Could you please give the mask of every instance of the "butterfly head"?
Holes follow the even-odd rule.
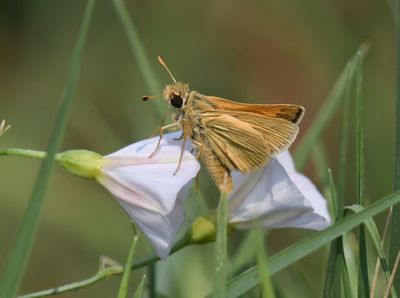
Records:
[[[177,109],[181,109],[185,104],[188,98],[189,94],[189,88],[188,84],[179,82],[176,82],[176,83],[168,85],[167,84],[163,91],[163,96],[164,100],[174,108]]]

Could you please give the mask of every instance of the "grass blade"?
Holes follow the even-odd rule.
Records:
[[[217,235],[215,244],[214,267],[214,271],[213,282],[214,290],[213,297],[220,298],[226,297],[227,266],[227,228],[228,216],[227,197],[227,193],[221,192],[218,208],[217,215]]]
[[[360,58],[358,61],[356,73],[356,159],[357,193],[357,201],[360,206],[365,206],[365,193],[364,178],[365,174],[364,163],[364,138],[363,115],[362,81],[362,62]],[[364,226],[360,226],[358,234],[359,250],[359,286],[358,297],[370,297],[369,288],[370,290],[369,284],[368,263],[367,250]]]
[[[359,59],[362,60],[368,50],[368,46],[362,45],[353,58],[349,61],[339,77],[320,110],[310,127],[313,128],[308,130],[301,143],[299,144],[298,149],[295,153],[296,168],[301,169],[305,164],[312,150],[318,141],[321,134],[324,129],[329,122],[342,99],[347,86],[354,76]]]
[[[397,17],[396,28],[396,85],[396,128],[395,155],[394,180],[394,190],[400,189],[400,20],[400,5],[397,0],[397,9],[396,13]],[[390,265],[393,269],[399,250],[400,252],[400,229],[396,228],[391,228],[390,253]],[[400,224],[400,205],[393,206],[391,225],[393,227],[398,227]],[[396,292],[400,293],[400,274],[396,274],[394,281],[394,285]]]
[[[80,68],[80,63],[94,5],[95,0],[89,0],[83,20],[79,35],[70,64],[66,87],[62,96],[61,103],[48,146],[48,154],[43,162],[38,175],[31,195],[20,225],[17,236],[3,270],[3,276],[0,282],[0,297],[15,297],[23,278],[24,274],[31,251],[34,239],[38,228],[41,211],[43,207],[44,198],[49,184],[49,180],[53,171],[54,157],[60,146],[64,133],[71,105],[76,92]]]
[[[114,6],[123,27],[127,36],[128,41],[133,55],[137,63],[138,63],[139,69],[143,76],[148,89],[153,94],[159,94],[161,89],[160,83],[152,69],[147,55],[144,47],[134,23],[129,15],[128,11],[123,1],[124,0],[113,0]],[[165,110],[160,103],[156,103],[156,108],[158,119],[164,114]],[[154,58],[154,63],[156,60]]]
[[[146,278],[146,274],[145,276],[144,274],[140,282],[138,287],[135,292],[133,296],[133,298],[141,298],[142,296],[143,291],[144,287],[144,283]]]
[[[364,222],[364,224],[367,229],[377,252],[381,265],[383,271],[385,275],[387,282],[389,282],[390,276],[390,271],[388,263],[385,254],[381,239],[379,233],[378,229],[374,221],[370,218]],[[362,211],[365,207],[358,205],[352,205],[345,208],[347,209],[357,213]],[[392,291],[392,297],[395,298],[398,296],[396,294],[393,288]]]
[[[269,266],[270,274],[272,275],[285,268],[304,257],[310,254],[339,236],[344,234],[362,223],[369,218],[374,216],[385,210],[394,204],[400,202],[400,191],[391,194],[373,203],[357,214],[353,214],[339,221],[334,225],[322,231],[315,233],[308,237],[283,250],[269,258]],[[235,278],[228,283],[227,292],[227,297],[237,297],[244,293],[253,287],[259,284],[259,275],[256,267],[252,267]]]
[[[127,296],[129,285],[129,281],[131,270],[131,265],[136,248],[139,236],[138,235],[134,229],[134,234],[130,248],[126,262],[124,268],[124,272],[121,281],[117,298],[126,298]]]
[[[338,266],[338,258],[340,254],[342,246],[342,238],[340,237],[333,241],[332,242],[329,251],[327,268],[325,278],[324,286],[323,297],[340,297],[340,278],[341,274],[340,269],[342,268]],[[329,169],[329,178],[330,190],[332,205],[332,213],[333,217],[337,220],[341,218],[342,210],[338,206],[337,192],[335,188],[331,171]]]
[[[263,298],[275,298],[275,295],[273,285],[271,281],[268,268],[267,255],[265,251],[266,250],[264,244],[264,236],[263,231],[259,230],[258,233],[258,238],[257,261],[257,265],[260,278],[261,281],[262,295]]]
[[[398,268],[400,261],[400,250],[396,258],[391,275],[389,279],[389,281],[386,289],[384,294],[384,298],[388,298],[390,293],[393,291],[393,288],[392,288],[394,280],[395,277],[398,272]]]
[[[338,209],[343,211],[344,203],[343,199],[345,196],[346,178],[347,174],[346,167],[348,160],[348,148],[349,138],[350,132],[349,134],[350,106],[350,102],[349,98],[350,92],[350,85],[347,85],[345,92],[345,96],[343,106],[341,125],[340,139],[339,152],[338,179],[337,195],[338,203]]]

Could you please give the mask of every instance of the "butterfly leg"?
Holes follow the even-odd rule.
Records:
[[[159,132],[159,139],[156,147],[154,151],[150,154],[149,158],[151,158],[158,150],[160,146],[161,140],[163,136],[163,131],[167,129],[174,128],[178,126],[180,126],[180,122],[174,122],[176,123],[169,124],[162,127],[160,127]]]
[[[163,127],[166,120],[166,119],[168,112],[165,112],[162,118],[160,125],[150,134],[149,138],[154,137],[158,132],[159,134],[160,129]]]
[[[185,145],[186,143],[186,139],[185,136],[181,146],[181,151],[179,160],[178,165],[173,175],[177,175],[176,174],[178,171],[180,167],[182,160],[184,152]]]
[[[191,140],[193,141],[191,142],[197,146],[197,149],[196,158],[199,160],[201,156],[203,145],[204,144],[195,140]]]
[[[184,134],[182,131],[182,134],[177,138],[172,139],[175,141],[179,141],[183,139]]]

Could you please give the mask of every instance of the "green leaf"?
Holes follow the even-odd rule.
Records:
[[[137,230],[134,230],[134,234],[130,248],[126,262],[124,268],[123,276],[122,276],[118,294],[117,298],[126,298],[127,296],[129,285],[129,281],[131,270],[131,266],[139,237],[136,231]]]
[[[217,213],[217,235],[215,244],[214,265],[214,271],[213,282],[214,290],[213,297],[220,298],[226,297],[227,266],[227,233],[228,213],[227,194],[221,191]]]
[[[70,63],[66,86],[61,100],[61,104],[58,113],[50,139],[47,152],[47,156],[43,162],[38,175],[27,207],[24,214],[14,243],[3,270],[3,276],[0,282],[0,297],[15,297],[23,278],[31,251],[34,239],[36,235],[39,223],[40,216],[44,200],[48,187],[50,178],[53,171],[54,158],[56,153],[59,149],[64,133],[71,105],[74,98],[77,87],[79,75],[81,59],[94,5],[95,0],[89,0],[86,9],[79,35]]]
[[[392,205],[400,202],[400,191],[391,194],[379,200],[367,207],[359,213],[351,215],[339,221],[332,226],[322,231],[315,233],[283,250],[269,258],[269,266],[270,274],[272,275],[285,268],[304,257],[310,254],[329,242],[341,235],[342,235],[359,225],[369,218],[378,214],[388,208]],[[256,267],[252,267],[230,281],[227,288],[227,297],[237,297],[244,293],[253,287],[259,284],[260,281],[257,269]]]
[[[330,121],[333,116],[336,109],[343,98],[347,87],[350,83],[355,74],[357,64],[366,54],[368,47],[363,44],[350,61],[349,61],[339,77],[312,124],[298,147],[299,148],[295,153],[296,168],[300,169],[303,168],[312,150],[316,146],[322,132]]]

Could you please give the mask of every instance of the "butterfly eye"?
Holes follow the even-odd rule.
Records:
[[[173,95],[170,102],[171,102],[171,105],[176,108],[181,108],[183,104],[183,100],[181,96],[174,94]]]

